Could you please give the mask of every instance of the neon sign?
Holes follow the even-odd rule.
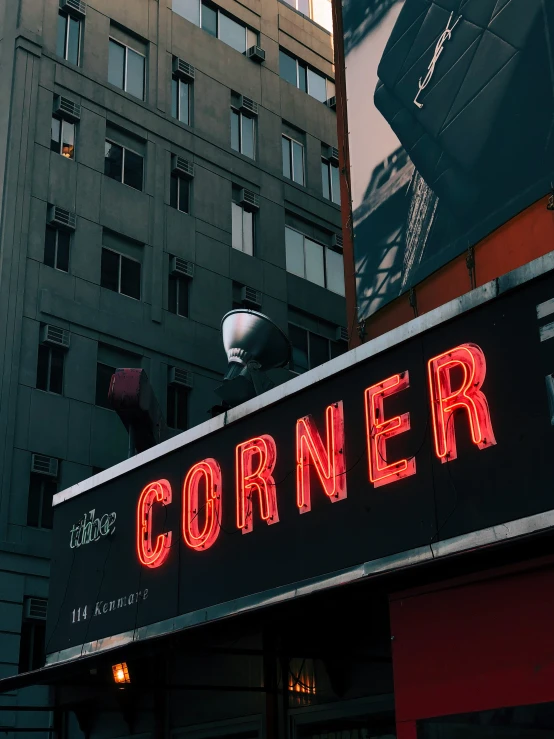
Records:
[[[480,451],[496,444],[487,400],[482,388],[486,373],[486,361],[483,351],[476,344],[466,343],[432,358],[428,363],[428,384],[435,454],[442,464],[457,459],[455,418],[465,416],[469,425],[471,441]],[[319,428],[311,414],[296,420],[295,442],[296,504],[301,515],[311,512],[312,487],[316,481],[328,502],[336,503],[346,499],[348,470],[346,464],[345,415],[342,401],[336,401],[324,409],[324,428]],[[416,456],[393,459],[389,451],[389,441],[411,431],[409,411],[387,418],[386,401],[410,387],[409,372],[404,371],[369,386],[364,392],[363,401],[369,482],[376,488],[398,482],[416,474]],[[277,459],[277,444],[270,434],[262,434],[237,444],[235,450],[235,506],[237,530],[245,534],[253,531],[255,514],[268,525],[279,524],[278,489],[274,476]],[[212,547],[218,538],[221,527],[222,507],[225,503],[223,474],[216,459],[208,458],[194,464],[185,475],[182,491],[182,536],[187,547],[196,552],[203,552]],[[157,506],[168,506],[173,502],[170,482],[163,479],[151,483],[143,489],[137,504],[137,550],[139,561],[148,568],[161,567],[169,555],[172,541],[172,532],[154,532],[153,512]]]

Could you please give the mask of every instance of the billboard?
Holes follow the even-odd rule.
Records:
[[[552,509],[554,470],[551,459],[554,437],[546,376],[554,390],[554,272],[495,297],[503,285],[488,285],[466,297],[465,309],[459,301],[344,355],[268,393],[55,496],[53,554],[46,642],[50,662],[75,657],[87,652],[190,626],[311,591],[323,579],[326,587],[364,576],[383,560],[391,569],[400,553],[422,549],[427,556],[438,542]]]
[[[369,316],[476,243],[550,190],[554,167],[554,3],[539,0],[342,0],[345,55],[358,318]]]

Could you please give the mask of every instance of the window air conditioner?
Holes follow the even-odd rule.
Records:
[[[58,477],[58,468],[59,464],[58,459],[40,454],[32,454],[31,467],[31,473],[54,478]]]
[[[193,386],[193,374],[191,371],[176,367],[169,367],[168,385],[177,385],[191,389]]]
[[[194,164],[183,158],[177,155],[172,155],[172,173],[182,177],[189,178],[194,178]]]
[[[58,206],[53,205],[48,208],[47,222],[49,226],[66,230],[74,231],[76,227],[76,218],[75,214]]]
[[[343,238],[342,234],[333,234],[331,240],[331,246],[335,248],[337,250],[341,250],[342,252],[343,246]]]
[[[170,264],[170,271],[172,275],[181,276],[191,278],[194,276],[194,264],[183,259],[178,257],[172,257]]]
[[[79,121],[81,116],[81,106],[70,99],[65,97],[56,95],[54,99],[53,113],[66,120],[73,122]]]
[[[175,57],[173,59],[173,68],[172,66],[173,75],[181,79],[191,81],[195,80],[195,67],[190,64],[182,59]]]
[[[337,104],[336,96],[333,96],[327,100],[325,104],[332,110],[336,110]]]
[[[65,349],[68,349],[70,345],[70,332],[59,327],[47,324],[41,328],[40,343],[43,344]]]
[[[33,597],[29,597],[25,599],[24,608],[24,616],[26,619],[39,620],[46,620],[47,616],[47,608],[48,602],[46,599]]]
[[[343,327],[337,327],[336,330],[336,341],[340,341],[348,343],[349,338],[347,329]]]
[[[259,209],[260,205],[259,199],[259,195],[247,189],[241,189],[239,193],[238,204],[242,206],[245,210],[254,211]]]
[[[258,46],[254,46],[249,48],[246,52],[246,56],[256,62],[259,63],[265,62],[266,55],[265,50]]]
[[[239,99],[239,108],[243,111],[248,113],[254,116],[258,116],[258,105],[255,101],[250,98],[246,96],[241,95]]]
[[[83,18],[86,16],[86,12],[87,4],[82,0],[60,0],[60,10],[76,17]]]
[[[243,303],[254,307],[261,308],[262,302],[262,292],[247,286],[243,286],[241,289],[241,299]]]

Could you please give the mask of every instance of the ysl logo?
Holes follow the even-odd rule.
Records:
[[[419,102],[418,99],[421,93],[429,84],[434,74],[436,65],[444,49],[445,43],[450,40],[453,32],[458,23],[462,18],[461,14],[457,19],[452,27],[450,27],[454,14],[453,11],[450,15],[447,25],[445,29],[439,38],[436,45],[433,57],[429,65],[427,73],[424,78],[419,78],[419,90],[413,102],[419,109],[423,108],[423,103]]]

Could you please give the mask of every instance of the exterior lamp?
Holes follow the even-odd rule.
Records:
[[[113,677],[116,684],[125,684],[131,682],[129,674],[128,667],[126,662],[122,662],[112,666]]]

